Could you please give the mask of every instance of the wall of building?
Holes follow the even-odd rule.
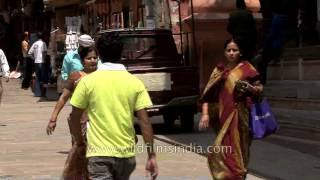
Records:
[[[47,4],[51,6],[58,7],[56,8],[63,7],[73,5],[82,3],[81,2],[81,0],[43,0],[45,4]]]
[[[224,61],[224,54],[223,45],[226,40],[230,35],[227,33],[226,28],[229,16],[229,12],[235,9],[234,5],[236,1],[232,0],[193,0],[194,20],[194,24],[192,23],[191,12],[191,4],[190,0],[183,1],[181,6],[182,10],[182,19],[184,19],[183,31],[190,32],[194,29],[195,37],[195,43],[190,43],[196,45],[196,59],[193,59],[193,63],[198,66],[199,70],[200,80],[200,90],[202,91],[204,88],[215,65],[219,62]]]
[[[54,15],[55,17],[56,27],[58,27],[64,31],[66,32],[66,28],[65,17],[67,17],[80,16],[80,12],[79,7],[78,5],[70,5],[72,6],[61,7],[55,8]]]

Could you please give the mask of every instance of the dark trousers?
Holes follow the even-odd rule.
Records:
[[[131,174],[134,170],[136,166],[136,162],[135,157],[127,158],[104,157],[103,157],[89,157],[88,160],[88,167],[89,175],[91,180],[129,180]]]
[[[288,16],[286,15],[277,14],[273,14],[272,17],[271,27],[263,45],[262,59],[258,65],[258,70],[261,76],[261,80],[263,84],[265,84],[267,79],[267,72],[268,64],[273,60],[279,58],[282,52],[283,47],[285,38],[285,33],[287,26],[288,20]]]
[[[288,20],[288,15],[274,14],[272,16],[272,20],[270,29],[264,43],[263,48],[269,49],[273,48],[274,49],[281,49],[283,46],[285,38],[285,33],[287,28]]]
[[[48,79],[45,64],[43,63],[35,63],[36,82],[35,85],[35,96],[40,97],[45,97],[45,95],[46,89],[42,85],[48,82]]]
[[[29,88],[31,83],[33,68],[33,59],[28,57],[26,57],[27,58],[24,58],[23,62],[24,62],[23,77],[22,86],[20,87],[25,88]]]

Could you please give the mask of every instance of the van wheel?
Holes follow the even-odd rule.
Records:
[[[182,114],[180,114],[180,119],[181,127],[184,132],[192,132],[194,128],[194,113],[192,112],[182,112]]]
[[[176,118],[175,117],[175,116],[170,113],[164,113],[163,116],[165,127],[169,129],[167,130],[172,130],[174,127],[174,123]]]

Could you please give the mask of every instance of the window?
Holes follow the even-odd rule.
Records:
[[[143,36],[139,35],[141,36],[126,36],[122,38],[124,45],[122,56],[122,60],[173,60],[177,60],[177,51],[176,47],[172,38],[172,36]]]

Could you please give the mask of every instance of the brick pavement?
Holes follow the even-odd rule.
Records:
[[[0,180],[27,180],[31,179],[38,180],[52,180],[59,179],[62,171],[63,167],[70,145],[70,137],[67,126],[66,119],[71,108],[68,104],[62,111],[59,117],[56,130],[53,136],[47,136],[45,132],[45,128],[51,112],[56,102],[37,102],[38,99],[33,97],[30,91],[20,90],[19,80],[13,80],[7,84],[4,82],[5,90],[3,100],[0,110]],[[158,152],[157,156],[160,173],[159,180],[210,180],[210,175],[207,167],[205,158],[192,152],[182,150],[178,148],[176,153],[168,152]],[[146,153],[137,153],[137,166],[135,171],[132,176],[131,180],[145,180],[145,174],[144,167],[146,159]],[[156,140],[156,146],[167,147],[172,145]],[[250,180],[261,179],[250,175],[248,178]],[[142,141],[140,135],[139,140],[140,146]]]

